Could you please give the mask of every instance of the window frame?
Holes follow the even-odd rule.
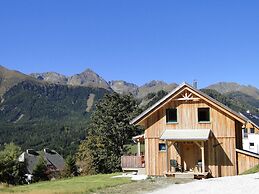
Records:
[[[166,152],[167,151],[167,147],[166,143],[164,143],[160,142],[159,144],[158,142],[158,148],[159,152]],[[166,149],[159,149],[161,148],[160,145],[161,145],[164,144],[164,148]]]
[[[210,107],[198,107],[197,110],[197,119],[198,123],[211,123],[211,116],[210,115],[211,111]],[[199,110],[201,109],[208,109],[208,116],[209,120],[207,121],[200,121],[199,118]]]
[[[255,146],[254,142],[249,142],[249,149],[254,149],[255,147]],[[251,145],[252,144],[254,145]]]
[[[250,127],[252,128],[250,128],[250,133],[253,134],[255,134],[255,128]]]
[[[177,124],[178,122],[178,109],[176,108],[167,108],[166,111],[166,124]],[[168,111],[170,111],[171,110],[175,110],[176,116],[176,120],[174,120],[170,121],[168,117],[170,117],[168,115]]]
[[[243,133],[245,139],[246,138],[248,137],[248,129],[247,128],[243,128],[243,132],[244,134]]]

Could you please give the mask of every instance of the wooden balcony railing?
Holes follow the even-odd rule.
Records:
[[[121,159],[121,167],[124,168],[144,168],[145,166],[144,156],[122,156]]]

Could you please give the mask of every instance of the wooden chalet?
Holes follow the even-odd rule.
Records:
[[[195,88],[185,83],[183,83],[148,109],[131,121],[131,124],[144,126],[145,130],[144,135],[139,136],[139,140],[143,140],[145,144],[145,149],[144,153],[145,163],[141,162],[140,149],[138,155],[133,157],[138,157],[138,160],[132,160],[133,167],[138,162],[138,168],[145,168],[146,175],[155,176],[171,175],[176,176],[182,173],[193,174],[191,175],[205,177],[208,175],[215,177],[237,175],[259,163],[259,156],[242,150],[242,128],[248,122],[247,118],[237,113]],[[126,160],[130,161],[130,157],[122,158],[122,168]],[[127,167],[131,167],[128,163]]]

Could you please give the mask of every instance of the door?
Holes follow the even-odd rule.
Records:
[[[197,156],[196,148],[197,146],[193,143],[182,143],[182,160],[183,164],[182,164],[185,171],[189,171],[191,170],[193,171],[195,167],[195,166],[197,163],[197,158],[196,154]]]

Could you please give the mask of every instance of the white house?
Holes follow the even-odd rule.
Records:
[[[243,125],[243,149],[254,153],[259,154],[259,117],[255,115],[252,115],[248,110],[246,113],[242,113],[243,116],[247,117],[248,121],[244,127]]]

